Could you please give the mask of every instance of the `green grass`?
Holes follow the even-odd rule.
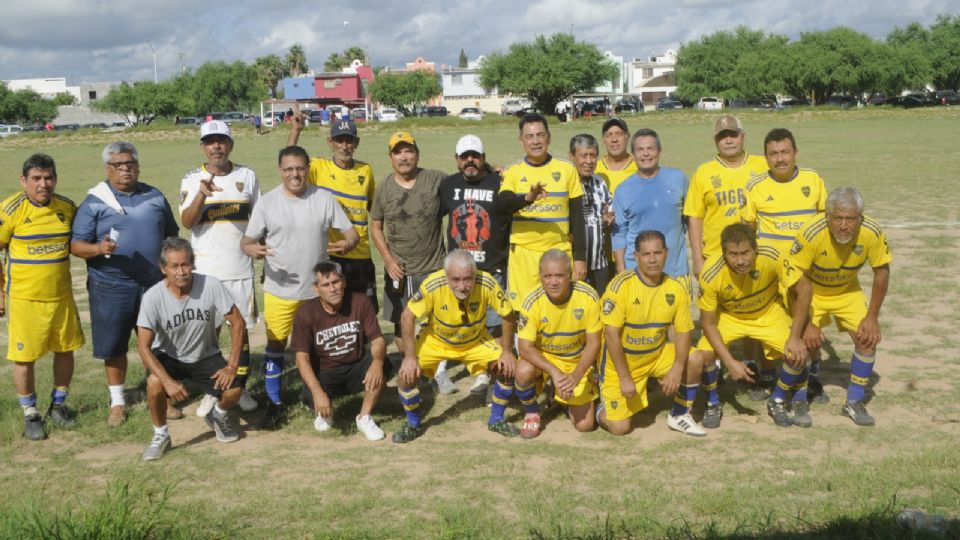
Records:
[[[99,538],[151,537],[200,538],[519,538],[567,539],[928,538],[898,529],[893,518],[905,506],[956,517],[960,502],[960,457],[955,448],[960,429],[959,339],[953,331],[960,291],[951,270],[957,266],[957,209],[952,194],[960,109],[811,111],[743,114],[749,151],[759,153],[765,131],[781,125],[795,131],[802,166],[820,170],[829,188],[854,184],[865,194],[868,214],[887,226],[894,257],[891,287],[881,318],[883,330],[871,409],[880,423],[873,429],[859,429],[837,414],[849,370],[850,338],[828,330],[835,357],[825,364],[823,378],[833,402],[813,407],[814,428],[776,430],[761,404],[750,402],[734,383],[720,387],[726,406],[722,428],[701,441],[667,432],[664,420],[669,401],[653,391],[650,410],[639,415],[642,427],[628,437],[574,433],[562,415],[547,424],[543,437],[534,441],[504,440],[485,431],[486,410],[478,399],[423,394],[429,429],[423,439],[405,446],[363,442],[352,425],[360,400],[348,397],[335,402],[335,430],[322,436],[313,432],[310,411],[295,405],[286,428],[277,434],[249,430],[258,414],[242,415],[245,437],[233,445],[218,445],[189,407],[187,420],[170,423],[175,446],[162,461],[144,465],[137,460],[149,438],[150,420],[143,402],[143,368],[133,353],[127,380],[130,420],[114,431],[104,425],[108,402],[101,365],[90,358],[89,345],[80,351],[69,403],[80,411],[76,430],[52,432],[49,441],[31,444],[20,436],[22,416],[16,401],[9,363],[0,364],[0,483],[8,494],[0,503],[1,538]],[[114,136],[90,132],[32,136],[0,141],[0,170],[8,171],[4,191],[14,191],[21,162],[33,151],[49,152],[58,161],[61,193],[78,201],[104,175],[99,150],[120,136],[136,142],[141,152],[142,180],[161,188],[175,207],[182,173],[202,163],[196,128],[153,126]],[[514,119],[491,117],[484,122],[408,119],[396,124],[362,126],[358,157],[372,164],[379,180],[389,171],[386,142],[393,129],[408,129],[416,136],[422,151],[421,166],[454,172],[453,146],[467,132],[483,137],[491,163],[507,165],[522,157]],[[711,128],[717,115],[685,112],[628,117],[630,128],[651,127],[660,132],[664,147],[662,163],[688,172],[712,155]],[[234,159],[257,169],[265,192],[277,185],[276,153],[287,141],[284,129],[257,137],[251,128],[237,129]],[[552,125],[554,155],[563,156],[569,136],[585,131],[599,136],[601,119]],[[398,428],[404,417],[394,389],[387,390],[375,415],[386,432]],[[325,133],[311,126],[300,140],[311,154],[326,155]],[[38,363],[37,386],[42,408],[49,401],[50,359]],[[74,261],[74,286],[81,311],[87,310],[83,263]],[[292,372],[286,378],[285,401],[295,403],[300,385]],[[868,289],[872,278],[867,270],[860,279]],[[263,346],[254,349],[256,367]],[[254,375],[255,396],[262,386]]]

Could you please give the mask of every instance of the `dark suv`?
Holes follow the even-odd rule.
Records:
[[[935,92],[935,100],[937,104],[942,105],[955,105],[960,104],[960,96],[958,96],[957,92],[953,90],[940,90]]]
[[[423,112],[423,116],[432,117],[444,117],[448,115],[447,107],[439,106],[430,106],[425,108]]]

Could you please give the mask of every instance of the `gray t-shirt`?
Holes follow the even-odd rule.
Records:
[[[252,238],[261,238],[266,232],[266,245],[273,250],[273,254],[265,258],[264,271],[265,277],[264,290],[275,296],[289,300],[304,300],[317,297],[313,287],[313,268],[316,263],[330,259],[327,250],[328,230],[332,228],[342,231],[350,229],[352,224],[333,195],[310,184],[300,197],[288,196],[281,185],[261,198],[254,207],[245,235]]]
[[[383,221],[386,239],[391,252],[404,265],[406,274],[426,274],[442,268],[444,254],[442,218],[439,211],[439,187],[445,176],[441,171],[420,169],[414,186],[408,190],[397,183],[392,173],[379,183],[370,212],[370,219]]]
[[[234,304],[234,300],[226,288],[215,277],[194,274],[191,292],[183,299],[176,298],[166,285],[166,280],[157,283],[144,294],[137,322],[137,326],[151,329],[156,333],[152,347],[184,363],[193,363],[220,352],[216,329]]]

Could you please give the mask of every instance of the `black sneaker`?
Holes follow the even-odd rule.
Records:
[[[723,414],[722,404],[710,404],[708,403],[706,407],[702,421],[703,428],[714,429],[719,428]]]
[[[830,401],[830,397],[826,394],[820,381],[815,377],[811,376],[808,380],[808,394],[810,401],[818,403],[827,403]]]
[[[488,422],[488,430],[499,434],[505,437],[510,438],[518,436],[521,430],[514,425],[502,420],[491,424]]]
[[[76,426],[75,416],[71,410],[64,404],[51,404],[46,416],[48,417],[53,424],[61,428],[72,428]]]
[[[239,434],[230,421],[229,417],[229,413],[220,414],[213,408],[205,417],[205,421],[210,428],[214,430],[218,441],[226,443],[233,442],[239,439]]]
[[[24,437],[29,440],[39,441],[46,438],[46,434],[44,430],[42,416],[38,413],[33,413],[24,417]]]
[[[793,415],[791,418],[792,425],[807,428],[812,426],[812,419],[809,413],[810,409],[809,404],[806,400],[801,400],[792,402]]]
[[[284,410],[282,405],[271,402],[269,402],[265,411],[265,413],[259,425],[260,429],[267,430],[275,430],[282,427],[284,419]]]
[[[405,421],[401,428],[391,436],[394,443],[402,444],[410,442],[417,438],[423,434],[423,427],[416,427]]]
[[[765,401],[769,399],[773,388],[777,382],[766,382],[762,381],[748,389],[748,396],[751,401]]]
[[[841,412],[842,415],[851,418],[856,425],[861,426],[872,426],[875,424],[875,420],[867,411],[863,402],[859,401],[852,402],[848,401],[844,405]]]
[[[774,421],[777,426],[784,427],[788,427],[792,425],[792,421],[790,417],[785,403],[779,400],[769,399],[767,402],[767,407],[768,413]]]

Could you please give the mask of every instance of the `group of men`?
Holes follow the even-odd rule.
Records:
[[[267,343],[263,358],[266,404],[262,426],[277,429],[285,419],[282,377],[288,339],[303,383],[302,398],[314,409],[317,432],[333,426],[332,398],[363,392],[356,428],[371,441],[386,437],[371,415],[394,369],[406,419],[393,442],[406,443],[422,435],[419,378],[432,378],[441,393],[458,391],[446,372],[447,361],[461,362],[475,378],[471,393],[490,394],[489,430],[505,436],[536,437],[542,430],[538,394],[548,388],[580,432],[599,426],[618,436],[632,431],[631,417],[648,406],[648,380],[655,379],[672,401],[667,426],[696,437],[720,425],[723,410],[717,390],[721,363],[732,379],[754,383],[776,425],[809,426],[808,384],[814,390],[822,328],[832,319],[852,336],[855,347],[844,413],[860,426],[874,423],[863,402],[880,333],[877,319],[889,279],[890,252],[881,228],[863,214],[863,200],[853,188],[839,188],[828,196],[818,173],[796,167],[797,145],[789,130],[773,129],[764,140],[765,159],[744,151],[745,134],[737,117],[723,116],[715,123],[716,158],[698,167],[690,182],[681,170],[660,166],[661,142],[657,132],[642,128],[631,135],[624,119],[611,118],[602,125],[603,157],[597,139],[586,133],[571,138],[568,162],[551,155],[549,122],[537,113],[519,119],[519,139],[525,158],[501,171],[488,164],[482,140],[471,134],[458,139],[455,150],[456,175],[419,168],[420,148],[410,132],[393,133],[387,147],[392,172],[377,183],[371,166],[354,158],[361,137],[350,119],[335,121],[328,136],[331,158],[313,157],[296,144],[305,122],[295,114],[287,146],[278,153],[279,186],[262,196],[255,171],[230,160],[235,142],[228,124],[209,121],[199,129],[204,165],[184,175],[179,200],[180,221],[191,240],[181,239],[170,205],[159,190],[139,181],[139,154],[130,142],[111,143],[102,151],[106,180],[91,188],[80,206],[56,194],[56,166],[48,155],[34,154],[22,165],[21,188],[0,206],[0,246],[8,250],[4,304],[10,317],[9,348],[27,439],[46,437],[33,382],[34,361],[54,352],[54,387],[47,419],[60,427],[75,423],[66,402],[73,366],[73,352],[85,343],[70,287],[69,254],[86,259],[94,357],[104,362],[111,403],[107,421],[113,427],[126,420],[124,390],[129,334],[136,329],[138,353],[149,372],[146,391],[155,434],[142,459],[159,459],[171,443],[166,421],[184,416],[176,404],[189,396],[181,381],[192,380],[206,393],[197,410],[224,443],[239,438],[228,411],[237,404],[249,411],[259,406],[244,390],[250,364],[249,333],[258,322],[253,261],[263,258],[263,296]],[[390,321],[401,362],[391,365],[377,312]],[[728,344],[747,337],[743,351],[755,350],[760,373],[733,357]],[[868,261],[876,273],[869,305],[856,277]],[[696,287],[703,337],[692,346],[691,293]],[[505,420],[506,405],[515,394],[524,412],[520,428]],[[379,301],[370,240],[383,261],[383,304]],[[701,424],[689,412],[702,385],[708,400]],[[225,359],[217,344],[223,321],[229,326],[231,349]],[[692,274],[688,265],[687,238],[691,244]]]

